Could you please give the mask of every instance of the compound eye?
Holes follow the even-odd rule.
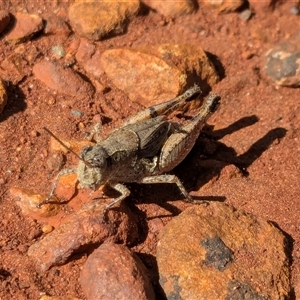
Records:
[[[105,166],[106,162],[106,159],[100,155],[98,155],[93,158],[93,162],[92,164],[96,167],[101,167]]]
[[[87,154],[87,153],[91,151],[93,147],[91,146],[88,146],[84,147],[81,151],[81,157],[84,159]]]

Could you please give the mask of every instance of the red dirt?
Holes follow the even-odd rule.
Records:
[[[210,146],[218,148],[210,154],[209,146],[202,150],[204,138],[200,138],[192,152],[174,171],[193,195],[214,200],[226,198],[227,203],[272,221],[290,236],[292,256],[292,282],[296,296],[300,294],[300,192],[299,177],[300,133],[298,129],[300,120],[299,89],[276,87],[264,74],[264,53],[277,42],[287,39],[300,29],[300,17],[289,14],[292,2],[276,6],[274,11],[259,12],[247,22],[241,21],[238,13],[220,15],[212,9],[201,4],[197,14],[185,17],[180,17],[164,25],[163,17],[153,12],[137,16],[129,25],[125,34],[99,42],[103,50],[116,47],[138,47],[160,43],[191,43],[200,45],[203,49],[217,56],[223,67],[225,76],[212,90],[222,96],[221,108],[209,121],[210,126],[205,136],[219,139]],[[42,225],[48,223],[23,216],[14,199],[8,191],[12,187],[33,189],[36,193],[46,194],[56,173],[49,171],[48,160],[51,156],[48,136],[42,129],[45,125],[62,138],[82,140],[92,127],[95,115],[101,113],[106,117],[103,128],[104,135],[120,124],[122,119],[137,112],[142,106],[130,102],[125,95],[109,84],[104,74],[100,80],[113,88],[104,95],[98,91],[93,98],[79,99],[54,92],[36,79],[31,71],[34,64],[51,55],[51,46],[62,44],[68,49],[78,42],[79,37],[73,34],[66,40],[54,35],[40,34],[31,41],[18,45],[11,45],[4,42],[0,43],[0,63],[6,58],[21,51],[27,62],[19,65],[24,76],[22,81],[17,73],[0,73],[4,79],[10,78],[8,90],[8,103],[0,117],[0,207],[0,299],[38,299],[44,292],[48,295],[73,295],[84,299],[78,280],[81,267],[89,253],[75,254],[66,265],[53,268],[43,274],[37,273],[31,260],[26,254],[29,246],[40,237]],[[154,257],[159,230],[174,216],[189,205],[177,199],[182,199],[176,187],[168,185],[158,185],[144,186],[133,184],[129,186],[133,194],[124,202],[138,215],[140,223],[140,241],[133,247],[151,272],[155,287],[158,279]],[[67,3],[40,1],[35,4],[24,0],[18,0],[13,5],[0,0],[0,9],[7,9],[12,13],[26,9],[28,13],[46,13],[58,8],[59,14],[67,18]],[[81,206],[64,204],[63,214],[59,214],[58,224]],[[241,176],[231,164],[246,168],[249,176]],[[72,117],[71,110],[80,110],[85,114],[80,117]],[[68,165],[75,164],[77,159],[68,154]],[[83,70],[76,63],[75,68],[84,74]],[[214,160],[227,162],[222,164]]]

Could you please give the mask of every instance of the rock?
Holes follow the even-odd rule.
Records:
[[[265,70],[267,74],[276,84],[281,86],[300,87],[300,34],[295,36],[276,45],[269,50],[266,54]]]
[[[71,30],[66,22],[60,17],[56,15],[50,15],[45,17],[46,25],[45,23],[44,33],[48,35],[57,35],[67,37],[71,34]]]
[[[33,68],[34,76],[45,84],[50,88],[57,91],[71,96],[75,96],[84,98],[88,97],[92,97],[94,90],[93,86],[70,68],[66,68],[59,64],[54,62],[47,61],[43,61],[36,64]]]
[[[25,76],[30,74],[30,70],[28,67],[28,63],[22,54],[17,53],[13,53],[5,58],[1,64],[1,66],[0,70],[2,78],[5,78],[5,80],[10,81],[14,84],[18,84],[21,80],[23,80]]]
[[[11,19],[9,12],[5,10],[0,10],[0,33],[4,31],[4,30],[7,26],[9,23]]]
[[[96,144],[88,140],[85,141],[69,140],[59,137],[59,140],[65,144],[68,148],[79,154],[83,147],[84,147]],[[57,140],[52,137],[50,139],[50,147],[51,151],[57,151],[65,153],[67,153],[69,150],[60,144]]]
[[[65,263],[72,254],[77,251],[83,251],[84,247],[100,244],[107,240],[129,244],[133,243],[138,238],[138,229],[134,217],[125,205],[121,205],[117,210],[111,209],[107,212],[107,222],[103,222],[101,217],[104,207],[111,199],[107,201],[97,199],[89,203],[68,218],[67,221],[48,234],[42,239],[30,246],[27,254],[34,259],[37,268],[39,272],[44,272],[53,266]]]
[[[143,0],[144,3],[152,9],[156,11],[160,14],[164,16],[171,17],[175,17],[183,15],[187,15],[192,13],[195,12],[196,8],[195,6],[195,2],[191,0],[187,0],[167,1],[147,0]]]
[[[125,92],[132,101],[137,101],[145,106],[149,106],[149,103],[153,105],[175,97],[177,96],[186,84],[186,75],[181,72],[176,66],[170,66],[163,60],[153,55],[146,54],[138,51],[123,49],[113,49],[104,51],[101,57],[101,64],[105,72],[109,78],[117,88]]]
[[[69,9],[69,16],[70,22],[74,30],[81,36],[96,41],[110,34],[119,34],[124,32],[126,23],[135,16],[138,11],[140,4],[138,0],[122,1],[115,1],[108,0],[104,1],[93,1],[89,2],[83,1],[78,1],[71,5]]]
[[[56,215],[60,209],[60,205],[54,201],[50,203],[43,205],[38,209],[37,204],[41,203],[48,195],[37,194],[32,191],[27,189],[23,189],[15,187],[11,187],[10,190],[11,195],[17,199],[16,203],[20,208],[23,214],[29,216],[33,218],[38,217],[45,217],[47,218]]]
[[[208,0],[204,0],[204,3],[216,8],[220,11],[218,12],[226,13],[233,12],[240,8],[245,2],[245,0]]]
[[[214,84],[220,79],[215,69],[207,57],[205,53],[200,47],[191,45],[174,45],[166,44],[147,48],[148,49],[137,49],[133,50],[125,49],[113,49],[104,51],[101,57],[101,65],[106,74],[116,87],[126,93],[131,100],[139,102],[145,106],[153,105],[173,98],[180,94],[186,86],[188,82],[200,82],[200,86],[203,92],[208,91],[208,87]]]
[[[33,35],[42,30],[44,26],[42,18],[39,15],[21,13],[17,12],[14,16],[16,20],[14,26],[14,27],[6,37],[7,41],[15,44],[30,39]]]
[[[157,248],[157,259],[161,285],[168,299],[284,299],[288,299],[291,289],[290,285],[289,260],[286,254],[287,241],[283,233],[271,223],[221,203],[213,202],[206,206],[202,205],[189,207],[180,215],[172,220],[160,233],[160,238]]]
[[[44,295],[38,300],[81,300],[81,299],[74,296],[69,295],[59,296],[50,296]]]
[[[199,46],[191,44],[162,44],[157,46],[149,47],[143,50],[143,52],[149,53],[153,54],[162,59],[170,65],[174,65],[182,72],[187,75],[187,82],[195,82],[199,84],[201,89],[204,93],[208,92],[210,88],[218,82],[220,78],[214,66],[208,57],[203,49]]]
[[[104,72],[102,68],[100,63],[101,53],[99,49],[97,49],[96,45],[93,43],[85,39],[81,39],[80,44],[76,53],[76,59],[81,66],[83,67],[86,72],[96,77],[99,77],[104,74]]]
[[[1,114],[4,108],[7,103],[8,96],[7,95],[5,86],[3,81],[0,78],[0,114]]]
[[[259,14],[269,12],[274,8],[274,5],[276,1],[272,0],[261,1],[253,0],[249,0],[249,4],[251,8],[252,9],[253,9],[255,13]]]
[[[127,248],[125,246],[109,243],[103,244],[89,256],[80,274],[80,283],[86,298],[95,300],[100,299],[131,299],[148,300],[155,299],[154,292],[147,274],[147,270],[139,258]]]

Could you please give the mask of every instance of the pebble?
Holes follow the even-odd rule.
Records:
[[[140,259],[125,246],[109,243],[103,244],[89,256],[82,269],[80,276],[80,283],[86,298],[95,300],[99,299],[131,299],[148,300],[155,299],[155,295],[149,279],[147,275],[147,270]]]
[[[36,64],[33,68],[33,72],[37,79],[41,81],[50,88],[64,94],[85,98],[88,97],[92,97],[94,90],[93,86],[88,82],[84,80],[81,76],[70,68],[66,68],[59,64],[59,63],[47,61],[46,60]]]
[[[93,42],[90,41],[85,39],[81,39],[80,44],[76,53],[76,59],[81,66],[83,67],[86,72],[96,77],[99,77],[104,74],[104,72],[100,64],[101,52],[96,46]]]
[[[4,30],[7,26],[9,23],[11,19],[9,12],[5,10],[0,10],[0,33],[4,31]]]
[[[48,224],[44,224],[46,225],[43,225],[41,229],[43,233],[47,234],[53,231],[54,229],[54,227]]]
[[[300,67],[299,63],[300,51],[300,34],[297,35],[278,44],[271,48],[265,55],[265,69],[266,73],[277,85],[281,86],[296,87],[300,87]]]
[[[65,263],[73,253],[88,246],[101,244],[108,239],[111,241],[117,241],[121,243],[130,244],[135,242],[138,237],[138,229],[134,216],[130,211],[123,203],[115,210],[112,209],[108,211],[106,216],[107,222],[102,222],[101,215],[105,206],[112,199],[102,200],[97,199],[87,204],[68,218],[65,222],[38,241],[30,246],[28,252],[28,256],[32,257],[36,264],[38,270],[43,273],[51,267]]]
[[[4,108],[7,103],[8,98],[6,90],[6,88],[3,81],[0,78],[0,114],[1,114]]]
[[[240,8],[245,2],[245,0],[222,0],[218,1],[214,0],[204,0],[204,3],[213,7],[217,8],[220,11],[218,12],[227,13],[233,12]]]
[[[252,11],[250,9],[246,9],[242,11],[239,15],[240,19],[244,21],[248,21],[252,16]]]
[[[60,36],[67,37],[71,34],[71,30],[66,22],[60,17],[56,15],[49,15],[45,17],[45,24],[44,33],[47,35],[56,35]]]
[[[109,34],[119,34],[124,32],[127,22],[137,14],[140,4],[139,0],[130,0],[126,1],[95,1],[91,2],[81,1],[76,2],[69,7],[69,16],[70,22],[75,32],[81,36],[94,41],[97,41]]]
[[[270,222],[229,206],[223,203],[214,202],[206,206],[202,205],[190,207],[178,216],[174,218],[162,229],[157,247],[157,260],[161,285],[168,299],[288,299],[291,291],[290,280],[289,259],[287,255],[287,240],[281,231]]]
[[[62,57],[66,56],[66,52],[64,47],[61,45],[56,45],[51,48],[52,53],[56,55],[58,58],[62,58]]]
[[[34,218],[35,216],[40,217],[50,217],[55,215],[59,212],[60,208],[59,204],[55,203],[55,201],[52,202],[41,206],[41,208],[37,208],[37,204],[38,204],[44,200],[47,196],[48,195],[45,195],[37,194],[32,191],[27,189],[23,189],[15,187],[11,187],[13,188],[10,188],[10,192],[13,197],[17,199],[16,203],[20,208],[23,214],[23,215],[30,216]]]
[[[42,30],[44,26],[43,20],[40,16],[32,14],[27,14],[18,12],[14,14],[14,16],[16,20],[15,26],[13,28],[6,37],[7,41],[15,44],[21,42],[25,41],[29,39],[36,33]]]
[[[83,300],[81,299],[71,295],[57,296],[52,296],[44,295],[38,300]]]
[[[176,17],[184,15],[188,15],[192,13],[196,10],[195,2],[191,0],[187,0],[167,1],[147,0],[143,0],[144,3],[152,9],[156,11],[160,14],[167,17]]]

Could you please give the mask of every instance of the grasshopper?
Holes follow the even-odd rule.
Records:
[[[48,202],[53,195],[60,177],[67,174],[76,173],[79,181],[82,186],[89,189],[96,190],[105,183],[119,192],[120,196],[114,199],[103,208],[103,218],[109,208],[129,196],[130,190],[123,184],[132,182],[148,184],[159,183],[175,183],[188,202],[194,202],[192,198],[176,175],[166,174],[180,163],[192,149],[204,125],[212,113],[216,111],[219,105],[220,97],[215,94],[209,95],[197,114],[193,118],[183,125],[167,120],[166,116],[175,110],[181,107],[188,101],[195,98],[202,91],[196,84],[181,95],[173,99],[145,109],[130,118],[119,128],[115,130],[104,140],[98,140],[94,146],[87,146],[82,149],[79,158],[79,163],[76,168],[62,169],[57,175],[50,193],[48,197],[37,206],[39,207]]]

